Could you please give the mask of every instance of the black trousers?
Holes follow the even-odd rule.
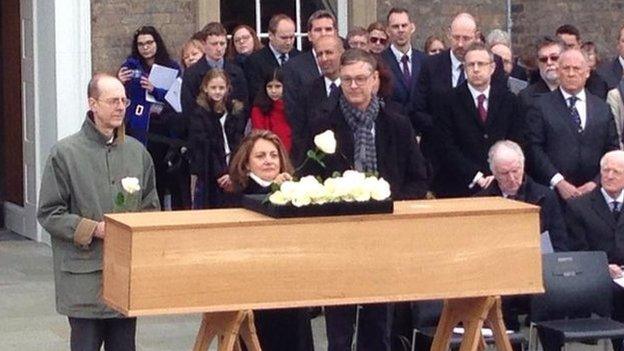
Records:
[[[362,306],[360,311],[357,338],[357,345],[356,350],[361,351],[390,351],[390,332],[393,312],[391,304],[367,304]],[[326,307],[325,308],[326,325],[328,342],[328,351],[350,351],[355,327],[357,306],[355,305]]]
[[[89,319],[68,317],[71,330],[70,344],[72,351],[99,351],[103,343],[105,351],[135,351],[136,318]]]
[[[262,350],[271,351],[314,351],[311,324],[307,308],[288,308],[282,309],[258,310],[254,311],[254,316],[257,333]]]

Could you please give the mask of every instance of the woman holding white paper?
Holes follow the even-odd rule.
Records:
[[[169,89],[157,88],[148,78],[154,64],[171,68],[180,71],[178,63],[171,59],[162,38],[156,29],[151,26],[142,26],[134,33],[131,54],[121,66],[117,76],[125,85],[127,97],[131,100],[131,104],[126,110],[126,132],[146,145],[148,140],[148,132],[150,128],[150,119],[161,114],[166,104],[165,95]]]

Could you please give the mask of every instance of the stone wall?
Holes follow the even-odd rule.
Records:
[[[131,43],[134,31],[143,25],[153,25],[160,33],[172,58],[179,61],[179,52],[182,45],[195,32],[196,24],[196,0],[91,0],[92,44],[93,71],[104,71],[114,73],[131,51]]]

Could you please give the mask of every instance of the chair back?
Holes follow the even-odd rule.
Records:
[[[535,322],[558,319],[588,317],[593,313],[605,317],[609,317],[611,312],[612,298],[612,280],[609,273],[606,253],[601,251],[587,251],[585,252],[559,252],[542,255],[543,263],[543,277],[545,293],[533,296],[531,302],[531,319]]]

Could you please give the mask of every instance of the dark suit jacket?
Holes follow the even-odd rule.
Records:
[[[204,56],[196,63],[191,66],[184,72],[181,93],[181,97],[182,113],[188,116],[194,111],[197,105],[196,100],[202,81],[206,73],[211,69],[207,61]],[[224,65],[224,71],[227,73],[232,85],[232,91],[230,95],[230,99],[235,99],[243,102],[247,102],[249,96],[247,84],[244,74],[241,68],[232,61],[225,60]]]
[[[436,174],[434,180],[434,189],[437,195],[445,197],[470,196],[479,188],[468,189],[469,185],[479,171],[486,175],[490,173],[487,160],[489,148],[497,141],[505,139],[511,139],[522,145],[524,141],[524,134],[525,128],[523,119],[520,115],[516,95],[497,85],[491,86],[488,102],[488,116],[484,124],[481,119],[474,101],[468,87],[466,81],[446,95],[444,108],[436,116],[435,126],[436,134],[436,148],[440,162],[441,171]]]
[[[309,121],[314,115],[318,109],[323,108],[331,111],[336,104],[341,93],[339,90],[327,97],[324,75],[316,78],[311,82],[302,88],[303,92],[301,102],[297,107],[297,115],[301,117],[301,123],[298,129],[293,129],[293,145],[291,155],[292,162],[297,165],[304,161],[306,151],[312,147],[311,140],[314,135],[309,132]]]
[[[301,130],[303,123],[303,116],[301,116],[297,107],[301,102],[303,97],[301,88],[312,82],[316,78],[321,76],[312,51],[311,50],[297,56],[286,63],[283,68],[284,80],[284,99],[287,118],[289,121],[293,130]]]
[[[613,264],[624,265],[624,216],[621,215],[618,221],[616,222],[613,215],[598,186],[594,191],[568,201],[565,213],[566,223],[568,227],[570,250],[587,251],[593,250],[606,252],[609,262]]]
[[[591,180],[595,180],[599,173],[599,160],[606,152],[618,149],[619,145],[615,123],[608,105],[598,97],[586,92],[587,100],[587,120],[585,128],[581,133],[577,133],[576,128],[570,116],[568,108],[561,91],[557,89],[540,97],[530,109],[527,115],[529,154],[533,179],[548,186],[551,179],[556,173],[561,173],[567,181],[574,185],[579,186]]]
[[[250,55],[245,62],[245,74],[247,81],[250,95],[248,100],[252,103],[259,91],[264,88],[263,85],[265,77],[272,73],[275,69],[280,67],[279,63],[268,45],[258,51]],[[298,49],[292,49],[288,54],[290,60],[299,54]]]
[[[545,81],[540,77],[539,81],[529,85],[529,86],[521,91],[518,96],[522,115],[525,116],[529,109],[532,104],[536,101],[538,97],[551,91]]]
[[[595,71],[591,71],[589,76],[586,82],[585,87],[589,92],[605,101],[606,101],[607,94],[609,90],[608,84],[604,78],[599,74]]]
[[[619,55],[613,59],[603,62],[597,69],[597,71],[607,83],[609,90],[617,87],[619,83],[623,76],[623,70],[621,65],[619,61]]]
[[[568,236],[565,223],[557,196],[551,189],[535,182],[526,174],[523,183],[520,187],[516,196],[516,200],[539,206],[540,208],[540,232],[548,231],[555,251],[568,251]],[[476,194],[478,196],[502,196],[502,193],[496,180],[494,180],[488,188],[483,189]]]
[[[378,174],[390,183],[393,200],[417,199],[424,198],[427,190],[426,185],[426,169],[424,159],[416,142],[415,135],[407,118],[382,107],[375,122],[375,140],[377,156]],[[313,136],[330,129],[334,131],[337,142],[336,154],[326,156],[323,160],[326,165],[326,169],[309,162],[310,166],[303,172],[329,177],[334,171],[342,172],[349,169],[353,169],[354,160],[354,135],[347,123],[338,104],[332,109],[326,107],[319,109],[310,122],[310,135]]]
[[[418,78],[422,64],[425,58],[425,54],[418,50],[412,48],[411,63],[412,67],[411,72],[411,80],[407,83],[403,78],[403,73],[402,66],[400,65],[390,47],[389,47],[380,54],[385,63],[392,75],[392,84],[393,94],[390,99],[403,107],[402,113],[406,116],[410,116],[412,105],[410,101],[415,95],[418,83]]]

